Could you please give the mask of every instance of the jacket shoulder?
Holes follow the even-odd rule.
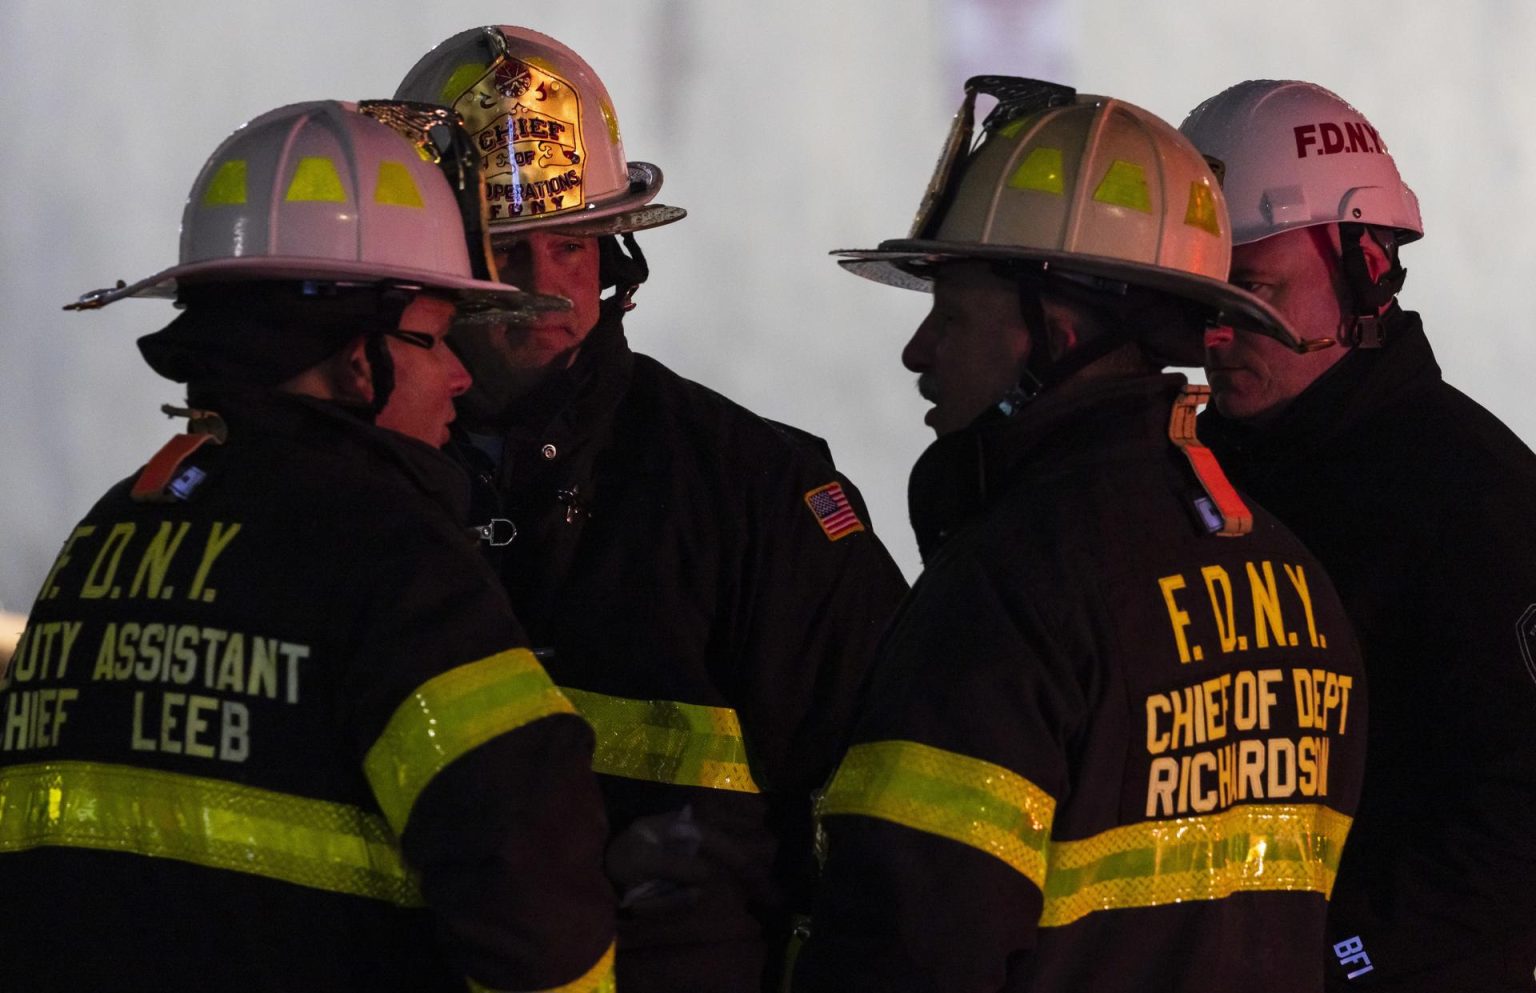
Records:
[[[1459,505],[1474,491],[1513,493],[1526,498],[1536,497],[1536,454],[1502,421],[1476,401],[1449,384],[1437,382],[1430,387],[1397,397],[1370,410],[1336,457],[1358,468],[1361,486],[1391,490],[1416,514]]]
[[[670,420],[673,427],[687,435],[716,444],[724,444],[754,460],[769,459],[824,465],[825,469],[833,469],[830,447],[824,439],[808,431],[764,417],[710,388],[680,375],[652,357],[636,353],[630,401],[648,407],[652,414]]]

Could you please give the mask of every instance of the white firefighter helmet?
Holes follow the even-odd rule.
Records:
[[[522,292],[499,282],[475,278],[470,253],[478,253],[477,264],[487,266],[483,234],[476,244],[466,230],[480,226],[478,184],[469,181],[471,196],[460,199],[433,158],[425,130],[416,141],[353,105],[332,100],[288,105],[255,118],[224,141],[204,165],[191,190],[182,217],[179,264],[133,284],[87,294],[67,309],[93,309],[129,296],[174,296],[178,284],[265,280],[367,283],[391,282],[431,289],[457,298],[462,313],[514,317],[562,306],[561,301]],[[422,114],[443,114],[431,124],[453,126],[451,116],[425,107]],[[369,105],[397,111],[402,105],[384,103]]]
[[[1219,184],[1199,152],[1169,124],[1141,108],[1114,98],[1077,94],[1070,88],[1040,81],[991,76],[967,81],[967,94],[909,238],[885,241],[877,249],[835,252],[850,271],[875,280],[914,289],[931,290],[932,264],[963,258],[1015,261],[1047,270],[1153,290],[1200,304],[1211,320],[1265,333],[1300,351],[1308,347],[1297,341],[1278,313],[1260,299],[1227,283],[1231,244],[1226,210]],[[977,92],[997,96],[1000,102],[984,122],[980,142],[971,150],[973,106]]]
[[[1424,233],[1416,196],[1402,179],[1382,137],[1364,115],[1335,94],[1315,84],[1298,81],[1250,80],[1233,86],[1198,105],[1183,122],[1180,129],[1207,156],[1219,160],[1225,173],[1223,183],[1232,221],[1234,244],[1247,244],[1289,229],[1339,222],[1372,225],[1395,229],[1399,243],[1416,239]]]
[[[583,58],[557,40],[519,26],[495,25],[464,30],[431,49],[406,75],[395,94],[398,99],[449,106],[461,116],[482,158],[491,233],[500,234],[555,227],[581,235],[605,235],[651,228],[683,218],[684,209],[651,203],[662,186],[662,171],[651,163],[626,161],[617,116],[603,82]]]

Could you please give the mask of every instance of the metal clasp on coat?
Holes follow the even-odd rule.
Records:
[[[567,488],[562,488],[556,491],[556,501],[565,508],[564,513],[564,522],[568,524],[574,524],[591,515],[590,506],[581,499],[579,485],[574,484]]]
[[[500,547],[510,544],[517,536],[517,528],[511,520],[503,518],[492,518],[486,524],[470,527],[471,531],[479,540],[487,542],[491,547]]]

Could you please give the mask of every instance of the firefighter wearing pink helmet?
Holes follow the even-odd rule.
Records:
[[[456,319],[519,321],[558,304],[487,279],[477,183],[460,173],[451,118],[432,109],[323,101],[286,106],[252,120],[222,143],[200,172],[183,211],[180,263],[142,281],[86,295],[76,307],[89,310],[133,295],[174,295],[182,312],[138,345],[153,370],[186,387],[186,406],[164,408],[191,425],[100,499],[67,538],[43,585],[16,653],[0,671],[0,879],[11,918],[0,968],[8,988],[42,992],[91,989],[295,991],[612,990],[615,903],[601,869],[606,823],[591,768],[592,732],[548,678],[462,524],[464,475],[439,449],[469,377],[445,341]]]

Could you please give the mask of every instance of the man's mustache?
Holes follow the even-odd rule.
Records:
[[[919,393],[924,399],[932,403],[939,403],[939,394],[936,376],[931,372],[926,372],[919,375],[916,385]]]

